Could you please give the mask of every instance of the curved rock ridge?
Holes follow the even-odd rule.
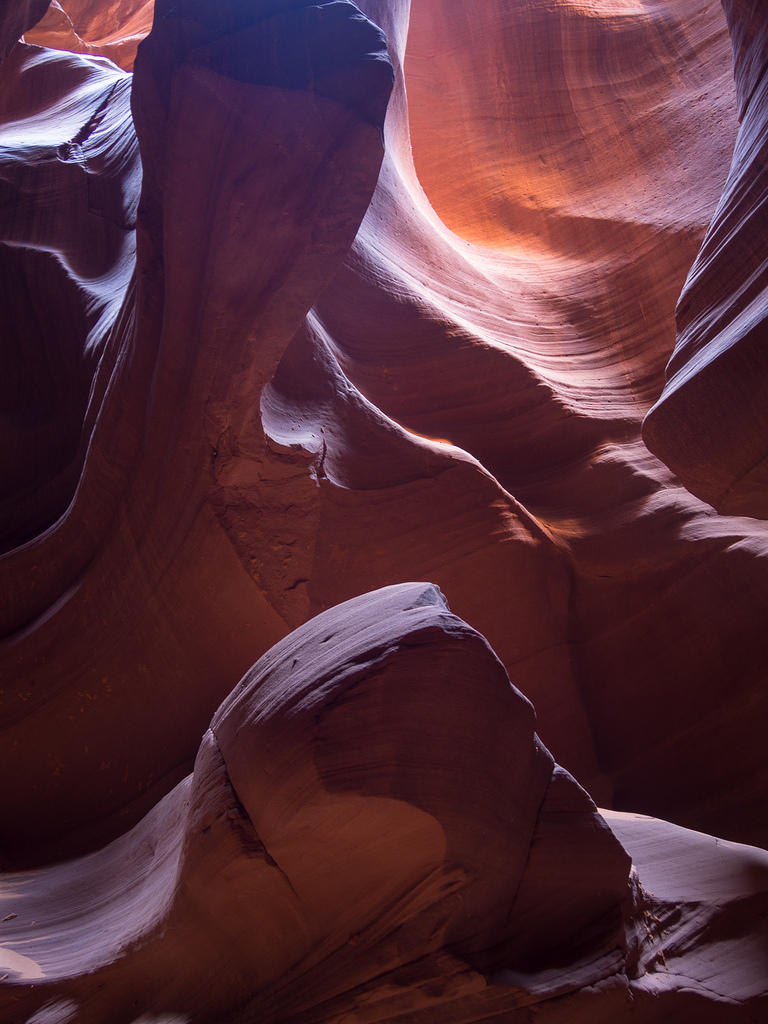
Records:
[[[512,685],[486,640],[449,611],[437,587],[415,583],[383,588],[325,612],[290,634],[253,666],[215,714],[198,752],[194,771],[126,835],[83,859],[0,877],[4,918],[1,925],[2,1019],[70,1022],[205,1021],[446,1021],[528,1017],[530,1006],[545,1020],[625,1013],[649,1021],[668,1019],[668,1004],[706,1021],[753,1020],[766,1000],[765,985],[747,977],[747,962],[759,964],[759,936],[743,935],[744,920],[756,919],[768,899],[768,855],[637,816],[600,816],[587,794],[557,765],[535,735],[533,707]],[[701,974],[708,950],[724,950],[717,976]],[[614,831],[634,854],[635,869]]]
[[[287,420],[300,440],[304,416],[316,423],[318,385],[311,406],[305,384],[333,354],[345,378],[372,405],[405,429],[411,449],[431,438],[445,457],[462,461],[470,454],[490,477],[472,482],[473,552],[469,561],[441,521],[457,500],[432,502],[408,533],[412,555],[427,532],[439,554],[422,569],[449,595],[455,609],[487,635],[521,689],[535,702],[543,738],[599,801],[648,811],[759,843],[766,837],[749,809],[768,782],[760,737],[766,711],[758,696],[765,665],[765,530],[757,523],[717,517],[690,496],[641,443],[641,419],[660,389],[662,366],[671,345],[673,304],[724,179],[732,133],[726,127],[721,151],[709,147],[710,115],[691,121],[700,158],[690,196],[677,180],[690,158],[674,125],[711,103],[723,119],[733,98],[727,30],[717,6],[692,4],[687,14],[664,4],[612,18],[571,5],[484,5],[461,36],[460,73],[451,74],[453,49],[440,61],[440,32],[465,23],[452,3],[410,6],[366,3],[363,8],[385,28],[398,74],[386,124],[386,151],[377,189],[345,265],[315,306],[316,321],[294,340],[275,379]],[[551,20],[559,18],[585,47],[630,25],[636,37],[675,52],[678,72],[636,68],[621,85],[633,103],[632,116],[658,130],[668,188],[646,192],[648,170],[620,160],[607,184],[568,164],[574,141],[590,122],[597,140],[605,121],[614,64],[594,67],[582,88],[574,70],[566,76],[579,96],[564,99],[561,63],[570,59]],[[502,249],[479,244],[490,218],[476,199],[487,185],[465,153],[489,149],[489,123],[498,127],[497,153],[527,153],[533,165],[543,144],[562,181],[563,204],[591,203],[599,225],[589,232],[575,214],[559,240],[549,234],[551,203],[543,194],[534,220],[508,224]],[[380,523],[391,515],[367,482],[353,521],[345,494],[343,522],[335,499],[321,504],[321,521],[334,535],[366,537],[366,560],[319,543],[307,585],[313,609],[399,576],[400,562]],[[485,46],[499,39],[515,53],[553,53],[551,71],[492,81],[497,66],[519,70],[519,63],[488,62]],[[519,105],[552,104],[542,137],[512,149],[508,136],[524,130],[509,104],[510,78],[519,92]],[[371,435],[345,418],[331,428],[322,405],[326,454],[346,435],[346,459],[359,461],[356,438]],[[427,155],[446,162],[437,137],[448,121],[451,172],[430,183]],[[645,236],[619,231],[618,195],[624,218],[640,218]],[[732,752],[726,772],[705,753],[722,743]],[[509,155],[485,162],[516,180]],[[506,105],[506,120],[481,116],[491,101]],[[490,484],[495,521],[479,522]],[[439,221],[429,199],[454,227],[467,233],[470,243]],[[614,205],[617,214],[602,222],[596,212]],[[612,130],[617,133],[630,113],[621,109]],[[649,319],[637,305],[661,304]],[[409,142],[409,102],[414,142],[415,168]],[[335,583],[325,567],[342,563]],[[699,713],[691,715],[691,679]],[[477,232],[457,217],[465,209]],[[681,749],[692,759],[681,773]],[[451,189],[455,208],[440,200]],[[546,27],[548,50],[538,45]]]
[[[718,513],[682,486],[734,473],[721,509],[755,515],[760,493],[758,419],[761,247],[759,242],[764,16],[756,3],[695,0],[491,0],[471,8],[452,0],[184,0],[59,3],[21,3],[0,17],[0,254],[3,276],[0,652],[0,1024],[182,1024],[224,1022],[471,1024],[485,1020],[757,1022],[767,1014],[768,854],[667,822],[766,844],[766,523]],[[674,338],[674,301],[704,239],[679,305],[674,374],[644,427],[648,440],[681,395],[729,395],[721,459],[690,446],[676,477],[643,446],[640,423],[659,393]],[[707,237],[741,113],[731,174]],[[718,277],[720,242],[734,265]]]
[[[170,5],[156,8],[154,33],[144,42],[133,78],[101,60],[20,45],[2,69],[7,97],[8,188],[20,191],[29,215],[19,219],[12,201],[3,207],[2,236],[19,284],[8,295],[19,336],[9,338],[11,423],[19,427],[7,455],[13,470],[4,568],[0,770],[18,783],[2,795],[2,858],[55,857],[58,843],[77,833],[80,847],[121,832],[187,773],[200,733],[235,678],[291,626],[238,559],[206,499],[216,487],[217,454],[228,431],[258,420],[258,395],[310,306],[348,248],[374,188],[383,146],[379,126],[393,77],[381,34],[352,4],[323,5]],[[38,356],[23,340],[35,331],[34,283],[46,263],[53,265],[55,288]],[[50,395],[35,396],[46,428],[30,460],[26,396],[50,376]],[[122,162],[118,188],[111,192],[99,141],[110,132],[106,157]],[[272,64],[249,50],[255,31],[272,47]],[[126,104],[130,91],[144,175],[135,174],[137,142]],[[29,150],[30,128],[22,119],[33,114],[40,145]]]
[[[10,312],[6,476],[0,771],[17,781],[1,795],[3,864],[25,866],[92,849],[122,833],[187,774],[206,722],[235,679],[271,645],[314,614],[366,591],[416,577],[434,579],[463,618],[477,625],[538,711],[541,736],[600,803],[649,812],[744,841],[766,842],[765,821],[753,811],[765,797],[765,527],[753,521],[719,516],[690,496],[641,443],[640,421],[658,391],[671,339],[673,302],[725,177],[730,131],[712,148],[697,110],[735,108],[726,25],[714,4],[668,5],[486,4],[466,33],[456,75],[441,45],[458,10],[450,3],[365,2],[368,21],[352,3],[184,2],[159,4],[131,78],[102,59],[20,44],[4,67],[4,175],[11,197],[0,217]],[[531,179],[527,213],[490,238],[489,187],[507,172],[504,203],[519,206],[516,180]],[[601,180],[600,137],[616,137],[637,120],[633,143],[663,155],[648,170],[621,151]],[[451,187],[440,192],[430,117],[451,139]],[[491,90],[484,48],[496,39],[504,72]],[[53,311],[39,330],[34,297],[44,281]],[[689,148],[697,157],[696,189],[680,186]],[[513,112],[552,108],[542,131]],[[514,55],[546,52],[537,76]],[[617,57],[627,39],[638,41],[626,66]],[[481,95],[497,113],[482,122]]]
[[[44,15],[33,28],[28,29],[24,35],[25,42],[46,47],[74,52],[106,56],[124,70],[132,70],[138,45],[151,29],[155,0],[61,0],[50,0]]]
[[[763,5],[751,2],[723,2],[732,36],[741,125],[728,178],[708,231],[681,294],[677,312],[678,341],[667,367],[667,379],[661,396],[646,418],[643,435],[648,446],[675,472],[687,488],[722,512],[764,519],[768,517],[768,415],[765,402],[768,391],[768,296],[768,263],[764,246],[756,244],[768,227],[765,203],[768,180],[765,169],[768,146],[768,19]]]
[[[124,308],[135,270],[135,223],[141,167],[130,108],[131,78],[104,60],[83,61],[36,47],[16,47],[2,68],[0,159],[3,203],[2,232],[3,297],[7,328],[3,352],[3,414],[2,493],[0,500],[0,540],[6,552],[41,535],[64,514],[76,493],[106,385],[104,365],[125,347],[130,318]],[[45,305],[36,308],[34,298],[39,281],[45,281]],[[4,616],[17,610],[4,605]]]

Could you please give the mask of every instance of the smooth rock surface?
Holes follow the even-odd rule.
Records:
[[[1,21],[8,55],[0,69],[1,412],[0,577],[0,896],[20,904],[0,926],[8,1024],[264,1021],[759,1021],[765,1014],[765,855],[732,840],[766,844],[766,524],[755,517],[764,486],[738,462],[761,459],[761,280],[762,12],[758,6],[688,0],[537,0],[469,6],[450,0],[346,0],[163,0],[151,14],[148,4],[59,3],[32,29],[42,11],[23,4]],[[677,466],[651,435],[667,409],[678,441],[696,417],[676,404],[672,388],[721,399]],[[725,470],[743,482],[717,510],[687,490]]]
[[[237,556],[208,499],[216,488],[217,451],[241,423],[255,423],[253,445],[262,444],[257,399],[286,345],[346,251],[368,203],[381,159],[380,119],[391,86],[391,71],[380,32],[346,2],[276,12],[252,4],[236,15],[224,6],[190,8],[186,20],[157,10],[155,32],[144,42],[133,79],[103,60],[21,45],[3,68],[9,194],[1,232],[16,278],[6,276],[10,317],[19,334],[8,336],[10,441],[7,447],[3,628],[0,772],[17,780],[2,795],[2,860],[53,857],[70,832],[80,847],[123,831],[187,773],[201,732],[236,677],[291,626]],[[40,333],[40,355],[26,345],[39,315],[33,296],[42,265],[52,264],[49,331]],[[251,23],[283,45],[272,64],[243,62]],[[302,59],[285,80],[286,45]],[[133,105],[141,153],[141,166],[128,101]],[[115,161],[121,172],[110,186]]]
[[[608,814],[610,829],[585,792],[554,762],[535,734],[533,708],[513,686],[485,639],[449,612],[437,587],[408,583],[367,594],[318,616],[277,644],[251,669],[219,709],[203,739],[193,771],[130,832],[100,851],[65,864],[0,876],[4,919],[0,925],[0,1012],[5,1020],[59,1020],[60,1024],[157,1019],[180,1021],[478,1021],[494,1015],[562,1019],[563,1006],[600,1015],[637,1000],[643,1020],[665,1020],[664,1004],[699,1006],[705,1020],[718,1020],[725,999],[733,1020],[749,1020],[766,1005],[765,983],[750,973],[766,950],[759,933],[744,935],[744,924],[760,918],[768,898],[768,855],[637,816]],[[720,962],[716,978],[700,976],[713,951]],[[616,834],[632,852],[637,875]]]
[[[725,178],[730,128],[711,147],[711,117],[736,119],[727,27],[716,5],[689,2],[684,9],[601,8],[487,5],[465,40],[458,74],[438,44],[459,14],[451,4],[368,3],[364,9],[385,28],[396,73],[381,170],[381,125],[391,74],[381,35],[349,5],[275,5],[160,7],[131,79],[100,59],[19,46],[4,71],[7,204],[1,223],[7,271],[9,444],[5,450],[2,744],[0,768],[20,781],[2,797],[5,863],[75,852],[122,832],[188,771],[201,730],[231,684],[270,645],[313,614],[364,591],[417,576],[436,580],[461,615],[482,631],[537,708],[542,736],[600,803],[651,812],[737,839],[766,842],[765,824],[751,810],[765,795],[766,532],[759,522],[717,516],[687,493],[641,443],[640,421],[659,390],[672,336],[673,303]],[[502,238],[486,200],[510,152],[520,154],[506,181],[532,176],[542,153],[558,173],[538,175],[527,221],[508,217]],[[645,126],[637,141],[659,153],[653,166],[620,151],[609,177],[594,174],[630,119]],[[484,46],[495,38],[520,76],[489,84]],[[430,170],[439,154],[432,124],[448,133],[453,172],[441,193]],[[535,126],[510,114],[535,99],[553,110]],[[521,49],[550,54],[533,78],[516,56]],[[576,57],[607,46],[617,59],[584,67]],[[38,330],[40,279],[55,311]],[[629,66],[618,59],[625,38],[639,39]],[[422,189],[410,154],[410,122],[417,164],[435,207]],[[141,149],[141,167],[127,109],[128,89]],[[411,117],[402,77],[407,43]],[[481,98],[500,112],[490,121],[481,114]]]
[[[56,0],[52,0],[43,18],[32,28],[25,32],[24,38],[27,43],[79,53],[103,55],[125,70],[132,69],[138,45],[151,29],[155,0]]]
[[[535,736],[533,708],[510,684],[503,667],[482,637],[450,612],[436,587],[410,583],[365,595],[312,620],[275,646],[250,670],[215,715],[198,754],[195,770],[130,833],[80,861],[2,877],[2,907],[14,916],[1,924],[5,1004],[20,1016],[55,999],[73,1001],[77,1021],[132,1020],[136,1012],[181,1012],[187,1020],[206,1020],[249,1000],[251,1019],[280,1020],[405,967],[417,971],[421,958],[451,951],[471,974],[473,960],[507,956],[492,950],[506,940],[524,880],[537,873],[530,843],[548,818],[553,761]],[[589,923],[596,955],[616,939],[630,863],[577,784],[558,769],[557,787],[571,812],[569,835],[579,836],[595,872],[590,901],[557,907],[563,937]]]
[[[730,45],[722,10],[710,3],[636,5],[484,4],[480,12],[446,1],[409,5],[370,4],[365,7],[382,24],[406,78],[398,78],[386,125],[387,146],[377,190],[343,269],[316,305],[324,346],[367,400],[408,430],[412,447],[423,437],[449,440],[440,450],[455,461],[470,453],[491,477],[501,521],[480,520],[485,498],[478,483],[463,485],[478,525],[465,527],[475,547],[470,560],[431,512],[413,519],[438,530],[440,557],[419,570],[438,582],[456,610],[488,637],[517,683],[536,705],[541,735],[599,802],[651,812],[735,838],[765,843],[765,828],[750,810],[768,781],[761,737],[767,720],[761,690],[766,660],[766,533],[761,524],[713,516],[710,508],[693,499],[641,443],[641,420],[662,387],[663,366],[674,340],[673,307],[725,179],[736,126]],[[369,544],[387,560],[345,558],[333,600],[397,577],[398,555],[386,541]],[[310,357],[293,369],[306,342],[293,342],[289,353],[294,381],[309,378]],[[316,551],[309,595],[321,596],[323,543]],[[324,521],[349,536],[334,503]],[[363,523],[371,541],[387,506]],[[304,414],[305,392],[297,388],[292,424]],[[639,154],[622,141],[632,123]],[[730,751],[725,764],[708,756],[717,747]],[[455,503],[437,502],[441,517]]]
[[[768,519],[768,283],[768,266],[765,247],[757,243],[768,230],[766,159],[768,155],[768,14],[762,4],[748,0],[723,0],[732,38],[741,124],[728,177],[708,231],[687,280],[677,308],[678,339],[666,371],[666,383],[660,397],[645,419],[644,438],[650,449],[672,468],[687,488],[724,513]]]

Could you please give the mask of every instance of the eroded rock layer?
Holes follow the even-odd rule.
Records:
[[[659,820],[764,845],[768,533],[762,517],[762,186],[764,17],[757,6],[686,0],[458,4],[458,0],[245,0],[112,3],[21,4],[0,19],[0,299],[3,303],[0,720],[0,862],[5,893],[19,902],[0,933],[8,1024],[162,1020],[473,1021],[534,1012],[544,1020],[750,1020],[764,1012],[765,856]],[[575,778],[609,811],[607,825]]]
[[[630,209],[648,242],[620,241],[615,216],[598,222],[579,255],[578,180],[568,186],[575,234],[533,242],[531,224],[549,222],[552,184],[528,227],[489,248],[460,239],[435,217],[411,164],[403,75],[408,4],[369,5],[386,30],[397,73],[379,182],[367,209],[381,154],[378,131],[390,82],[381,39],[351,7],[256,6],[160,8],[132,78],[95,59],[19,45],[5,68],[9,204],[5,229],[11,320],[25,339],[34,311],[32,284],[46,265],[54,314],[36,363],[27,344],[9,345],[13,445],[8,446],[6,541],[6,767],[30,781],[8,795],[9,849],[62,835],[119,813],[126,822],[186,770],[196,736],[232,678],[281,635],[317,611],[384,583],[420,576],[434,579],[489,639],[539,710],[542,733],[597,797],[748,839],[763,835],[747,810],[765,789],[761,706],[755,700],[764,665],[764,533],[758,525],[716,517],[685,493],[643,447],[638,428],[659,372],[664,316],[725,168],[712,152],[694,199],[669,206],[669,228],[659,231],[660,196]],[[703,60],[695,75],[628,76],[626,89],[650,126],[654,109],[679,120],[695,101],[723,103],[728,38],[707,7],[688,14]],[[568,151],[590,112],[600,125],[612,63],[580,91],[580,116],[561,114],[544,142],[561,180]],[[625,12],[617,24],[567,7],[561,13],[577,35],[630,30],[672,43],[671,15]],[[427,117],[419,34],[423,11],[411,21],[418,138]],[[651,328],[635,332],[633,358],[615,333],[640,322],[637,303],[660,303]],[[452,9],[435,7],[421,39],[438,37]],[[495,27],[516,39],[528,23],[524,8]],[[14,140],[34,129],[41,145],[19,159]],[[472,88],[488,91],[475,62],[465,76],[470,118]],[[707,753],[718,742],[732,750],[727,774]],[[598,265],[612,285],[584,303]],[[468,193],[486,185],[456,159]],[[666,126],[667,166],[684,157]],[[132,724],[116,744],[108,723],[117,716]],[[171,741],[163,722],[185,692]],[[623,163],[607,186],[606,209],[616,200]],[[547,23],[542,9],[532,23],[531,47]],[[129,94],[141,144],[141,168],[127,105]],[[663,290],[646,276],[665,264]],[[555,60],[551,95],[565,88]],[[32,435],[27,394],[38,405]],[[447,81],[438,59],[434,91]],[[345,265],[338,265],[365,214]],[[490,221],[478,202],[477,226]]]
[[[173,1013],[175,1021],[454,1021],[523,1014],[533,1005],[546,1021],[589,1005],[594,1020],[639,1003],[647,1020],[665,1020],[654,1004],[695,1007],[705,1020],[720,1020],[719,1002],[728,999],[729,1020],[750,1020],[767,996],[734,955],[725,956],[715,977],[701,973],[701,939],[716,921],[720,942],[754,958],[761,937],[743,938],[741,928],[767,908],[768,853],[728,845],[638,816],[613,816],[611,830],[579,785],[557,765],[535,735],[533,708],[510,684],[503,667],[483,638],[450,612],[438,590],[430,585],[406,584],[364,595],[314,618],[278,644],[251,669],[214,715],[190,775],[129,833],[85,859],[0,877],[8,915],[0,953],[9,1009],[16,1019],[57,1014],[60,1024],[135,1021],[141,1013]],[[641,880],[614,831],[637,853]]]
[[[125,70],[132,69],[138,44],[148,33],[152,24],[154,0],[62,0],[51,0],[42,18],[25,33],[25,41],[32,44],[80,53],[103,55]]]
[[[112,814],[137,816],[186,773],[192,746],[233,679],[292,626],[239,559],[208,500],[217,488],[217,452],[228,432],[258,421],[258,396],[310,304],[346,252],[370,198],[382,153],[379,127],[392,80],[382,35],[348,3],[281,11],[219,7],[183,21],[186,49],[175,38],[182,22],[158,9],[154,34],[143,45],[134,79],[98,60],[21,45],[2,71],[11,80],[8,135],[35,127],[40,144],[22,162],[9,146],[8,189],[37,211],[14,217],[6,231],[6,251],[29,286],[11,289],[11,319],[26,338],[40,263],[52,265],[60,293],[50,295],[53,337],[36,361],[51,378],[54,401],[42,394],[40,456],[31,461],[26,443],[30,408],[23,400],[41,374],[24,343],[10,349],[17,380],[8,375],[12,425],[19,439],[7,452],[21,483],[8,498],[4,664],[2,771],[24,781],[8,791],[3,816],[5,858],[27,845],[50,857],[52,837],[94,826],[100,835]],[[251,21],[273,51],[252,54]],[[54,105],[48,118],[28,109],[29,95]],[[80,390],[66,389],[54,359],[64,363]],[[280,46],[300,47],[303,62],[292,66]],[[141,150],[141,176],[129,100],[133,103]],[[123,162],[112,192],[109,172],[115,159]],[[279,538],[260,535],[259,546],[271,551]],[[35,88],[29,78],[42,74],[50,92]]]
[[[768,519],[768,365],[768,269],[765,246],[756,243],[766,232],[768,89],[768,21],[761,3],[726,0],[724,6],[731,30],[741,125],[723,193],[700,251],[688,276],[677,310],[678,338],[667,368],[667,381],[658,403],[650,410],[643,429],[646,443],[693,492],[722,512]]]

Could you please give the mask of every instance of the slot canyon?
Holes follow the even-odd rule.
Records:
[[[762,1024],[768,1015],[768,5],[748,0],[7,0],[0,5],[0,417],[0,1024]]]

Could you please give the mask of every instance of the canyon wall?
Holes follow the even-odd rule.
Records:
[[[766,845],[766,567],[762,213],[766,20],[756,3],[619,0],[463,4],[455,0],[92,2],[21,4],[0,21],[0,251],[4,315],[0,701],[0,891],[11,909],[0,936],[8,1021],[137,1021],[151,1011],[187,1020],[474,1021],[535,1010],[547,1020],[750,1020],[764,1005],[765,854],[739,843]],[[275,932],[237,956],[270,919]]]

